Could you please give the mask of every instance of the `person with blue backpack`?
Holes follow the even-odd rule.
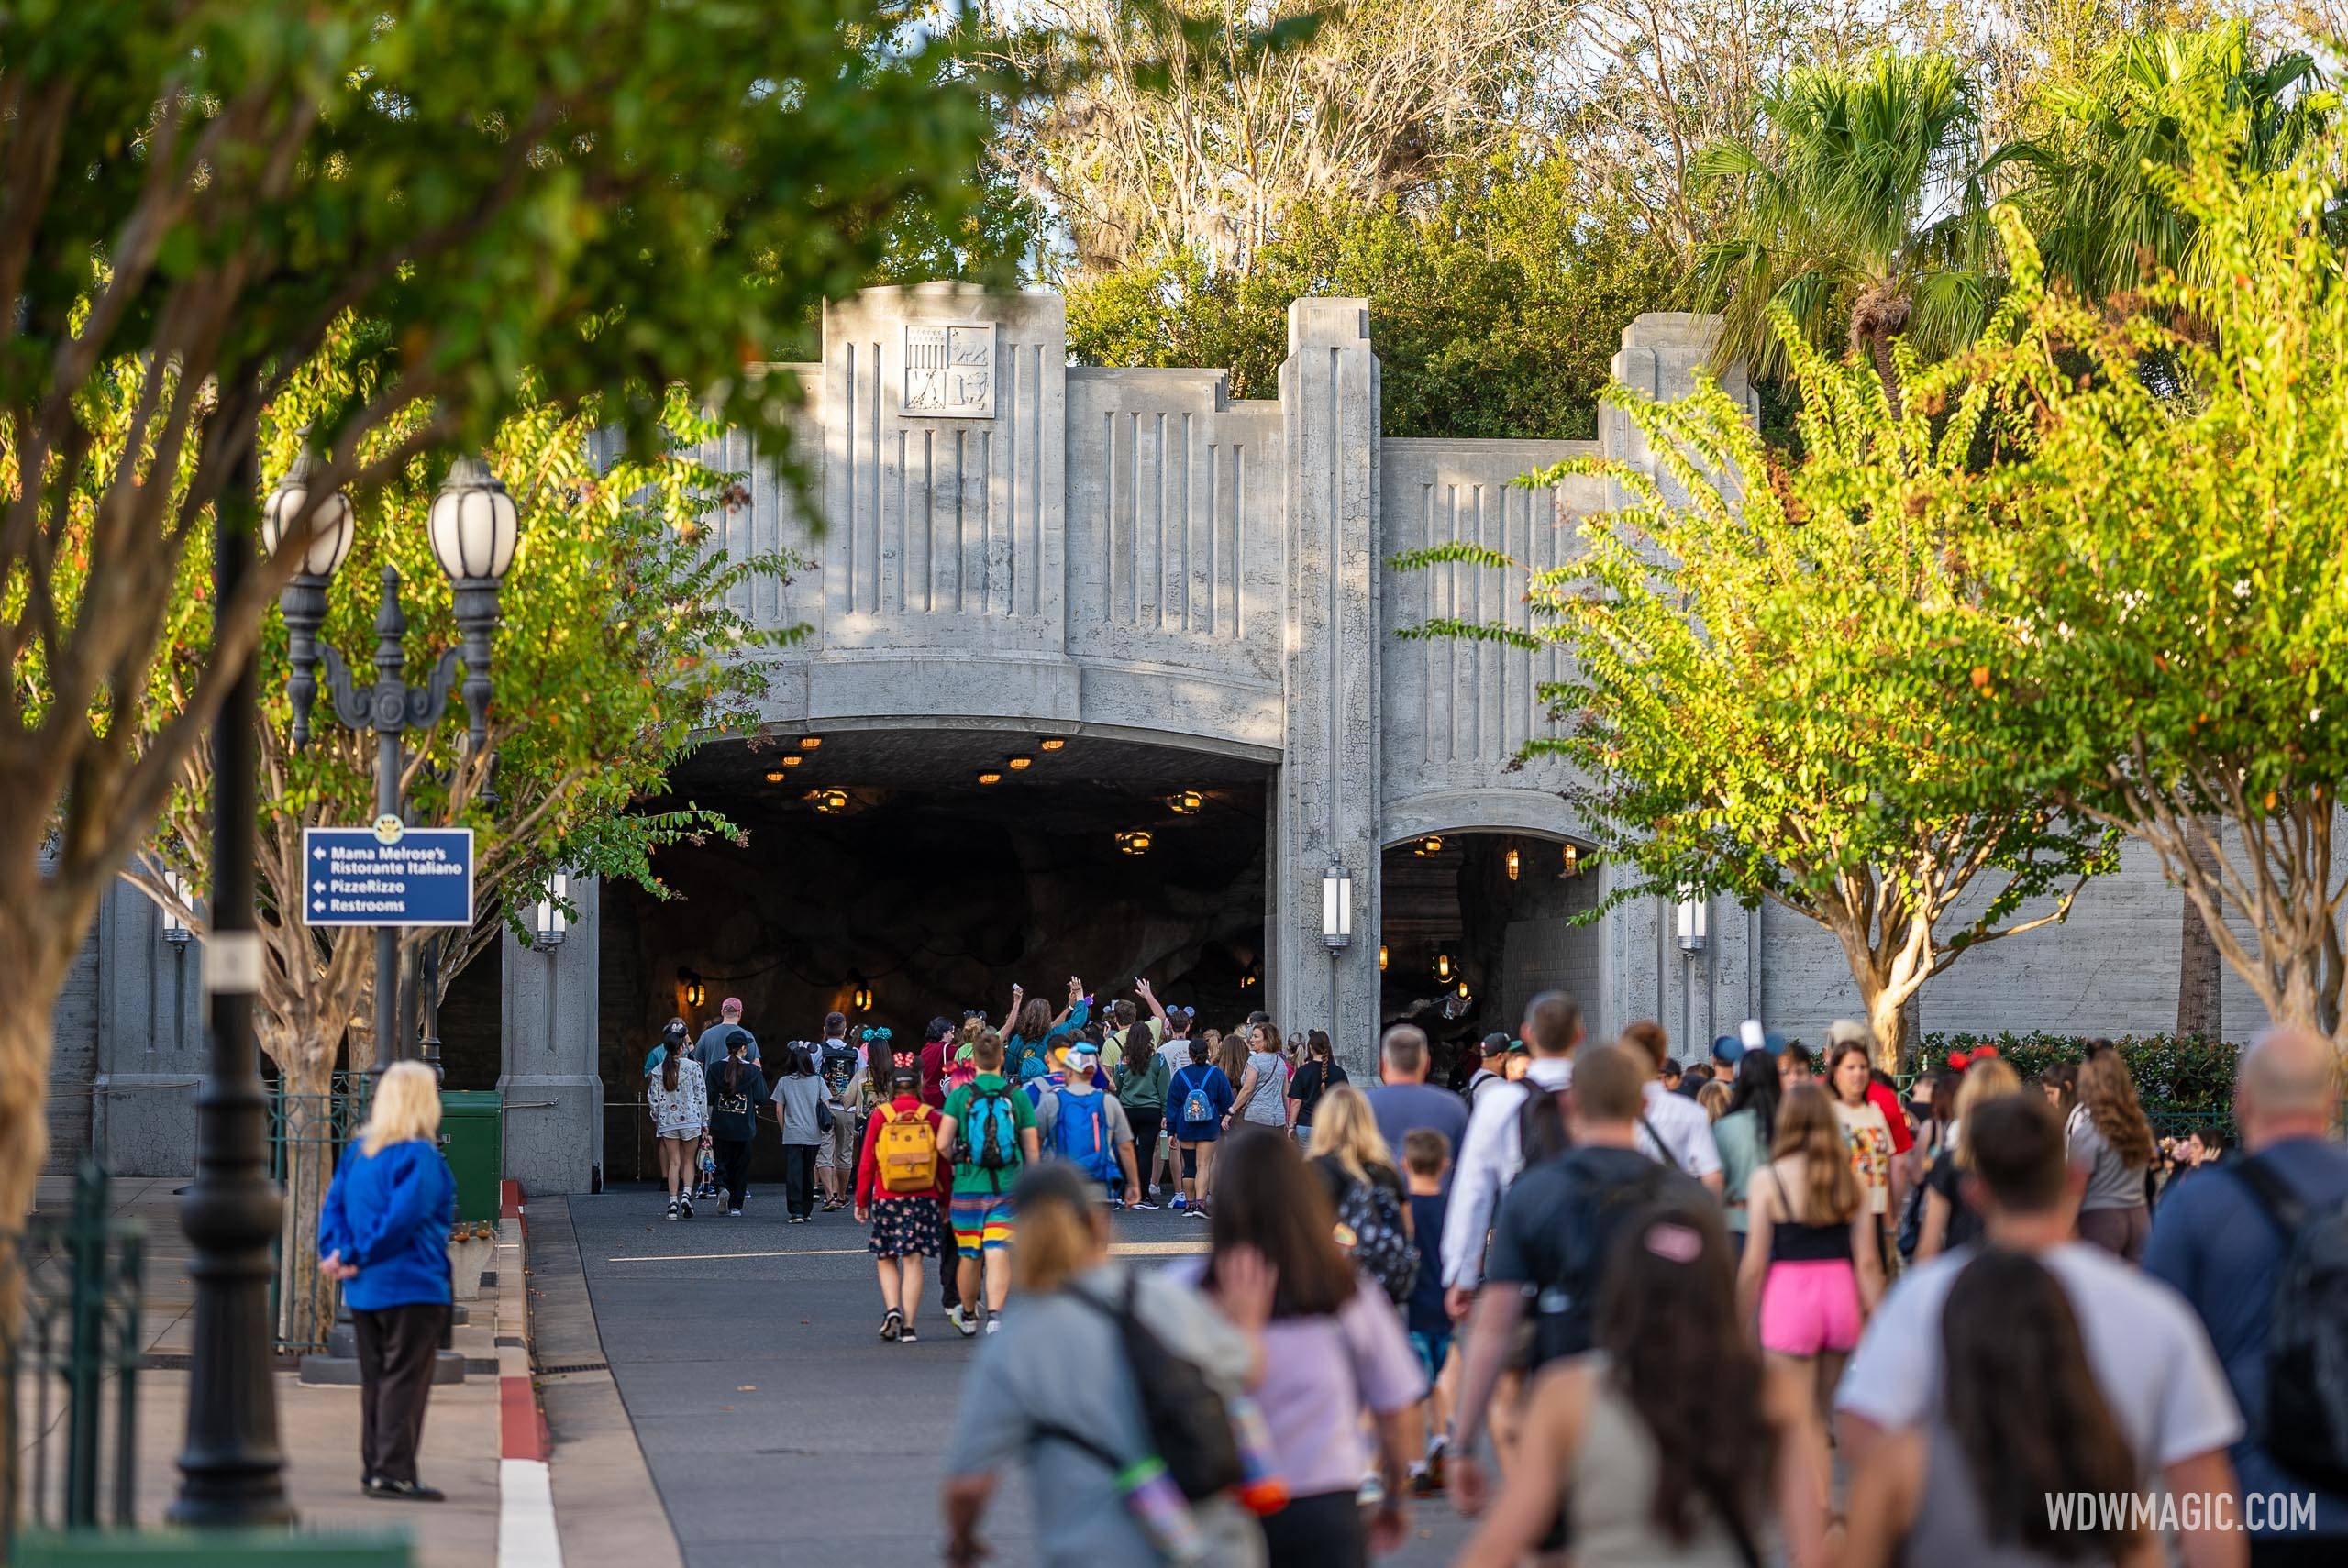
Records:
[[[1098,1045],[1080,1039],[1066,1051],[1063,1084],[1042,1096],[1036,1104],[1040,1144],[1057,1157],[1068,1161],[1103,1189],[1112,1207],[1134,1206],[1141,1200],[1134,1132],[1125,1110],[1114,1096],[1104,1092]]]
[[[977,1334],[982,1286],[988,1333],[994,1333],[1011,1285],[1008,1253],[1013,1239],[1013,1211],[1011,1195],[1024,1169],[1040,1157],[1036,1109],[1004,1075],[1004,1043],[1000,1033],[982,1030],[971,1049],[976,1073],[972,1082],[949,1093],[939,1127],[938,1146],[955,1164],[949,1213],[957,1248],[960,1303],[948,1316],[958,1332],[966,1338]]]
[[[1202,1038],[1189,1042],[1189,1064],[1172,1075],[1167,1103],[1169,1122],[1180,1161],[1180,1189],[1173,1207],[1206,1218],[1214,1146],[1235,1099],[1235,1089],[1227,1075],[1209,1059],[1210,1048]]]

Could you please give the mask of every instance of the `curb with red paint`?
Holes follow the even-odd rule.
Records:
[[[537,1396],[532,1366],[526,1275],[526,1203],[520,1183],[506,1179],[501,1187],[498,1333],[500,1428],[500,1496],[497,1568],[561,1568],[562,1560],[551,1495],[550,1434]]]

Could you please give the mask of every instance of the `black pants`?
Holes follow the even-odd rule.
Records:
[[[1129,1110],[1127,1117],[1134,1132],[1137,1177],[1145,1200],[1153,1196],[1153,1167],[1163,1119],[1163,1110]]]
[[[749,1139],[713,1138],[718,1184],[730,1209],[741,1209],[747,1197],[747,1184],[752,1144]]]
[[[1348,1490],[1292,1498],[1286,1507],[1261,1519],[1270,1568],[1363,1568],[1368,1562],[1368,1546],[1356,1492]]]
[[[782,1149],[788,1212],[792,1216],[806,1217],[813,1211],[816,1145],[785,1144]]]
[[[936,1205],[938,1231],[940,1242],[940,1265],[941,1306],[949,1311],[960,1304],[957,1245],[950,1220],[950,1205],[941,1201]]]
[[[361,1376],[361,1452],[363,1475],[412,1484],[417,1480],[416,1459],[437,1352],[449,1321],[450,1309],[445,1303],[406,1305],[371,1310],[352,1309],[356,1348]]]

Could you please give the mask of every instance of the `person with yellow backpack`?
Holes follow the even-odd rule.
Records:
[[[923,1287],[923,1259],[939,1255],[939,1208],[947,1201],[950,1167],[939,1148],[940,1111],[922,1102],[918,1067],[897,1066],[891,1071],[891,1099],[876,1109],[865,1140],[855,1187],[855,1219],[869,1226],[868,1247],[875,1259],[885,1313],[879,1337],[897,1343],[917,1343],[916,1318]]]

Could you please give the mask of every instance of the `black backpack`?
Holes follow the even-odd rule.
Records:
[[[1534,1367],[1594,1348],[1596,1309],[1605,1270],[1619,1238],[1632,1220],[1663,1202],[1676,1174],[1669,1166],[1642,1158],[1643,1169],[1629,1182],[1607,1182],[1577,1160],[1565,1162],[1567,1183],[1550,1222],[1567,1243],[1556,1275],[1534,1283]]]
[[[1186,1499],[1196,1503],[1241,1485],[1245,1472],[1228,1407],[1198,1364],[1173,1353],[1141,1319],[1136,1309],[1138,1276],[1129,1273],[1123,1298],[1113,1305],[1071,1286],[1065,1294],[1113,1320],[1138,1397],[1144,1427],[1159,1460]],[[1035,1430],[1083,1450],[1118,1474],[1149,1456],[1118,1456],[1097,1442],[1056,1423],[1041,1423]]]
[[[2266,1397],[2256,1441],[2280,1466],[2313,1487],[2334,1494],[2348,1492],[2348,1204],[2315,1213],[2276,1173],[2254,1158],[2227,1166],[2240,1176],[2285,1238],[2286,1254],[2273,1299],[2265,1368]]]
[[[1552,1090],[1524,1079],[1525,1093],[1517,1112],[1522,1169],[1556,1158],[1573,1147],[1569,1119],[1573,1097],[1570,1088]]]

